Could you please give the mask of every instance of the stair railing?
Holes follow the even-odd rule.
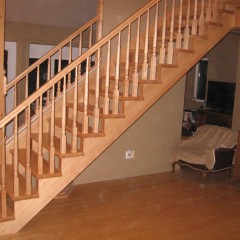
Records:
[[[24,83],[25,85],[25,93],[24,100],[33,92],[29,92],[29,85],[36,85],[35,92],[43,84],[51,80],[56,74],[62,70],[63,51],[66,51],[68,56],[68,64],[81,55],[83,51],[85,51],[88,49],[97,41],[102,38],[102,24],[103,4],[103,0],[99,0],[98,11],[97,16],[92,19],[83,26],[81,27],[59,44],[51,49],[51,50],[38,60],[31,65],[9,83],[5,82],[4,91],[5,96],[11,89],[14,89],[14,109],[18,104],[18,98],[17,94],[19,90],[19,84]],[[47,79],[41,79],[40,73],[45,63],[47,66]],[[52,64],[57,57],[58,61],[58,69],[54,73]],[[48,105],[50,101],[50,95],[48,91],[44,99]],[[36,79],[31,79],[30,75],[36,72]],[[38,100],[36,104],[38,107]],[[75,54],[73,56],[73,50]],[[61,92],[58,89],[57,92]]]
[[[26,195],[31,195],[32,191],[31,170],[31,154],[36,151],[39,175],[43,172],[43,134],[45,128],[50,138],[50,149],[49,153],[50,171],[54,169],[54,159],[56,151],[60,152],[61,156],[66,157],[68,153],[80,151],[77,141],[79,131],[85,134],[89,133],[89,128],[93,128],[94,133],[98,133],[101,129],[100,122],[100,116],[117,117],[123,113],[122,98],[135,97],[139,92],[139,82],[142,78],[141,69],[143,65],[145,82],[159,79],[156,69],[163,64],[171,64],[168,59],[175,59],[167,54],[174,54],[172,42],[179,30],[174,31],[175,27],[174,15],[181,11],[184,18],[178,20],[181,27],[182,36],[186,28],[185,40],[183,37],[181,47],[188,45],[183,42],[189,42],[190,17],[194,16],[194,8],[190,4],[197,1],[182,0],[180,6],[173,0],[166,1],[152,0],[121,24],[74,60],[70,60],[68,65],[60,71],[47,82],[41,86],[7,115],[0,122],[0,130],[5,135],[7,125],[14,121],[14,134],[13,139],[9,144],[4,137],[1,146],[1,192],[2,216],[6,216],[6,207],[7,203],[6,192],[12,192],[13,197],[19,197],[19,177],[22,173],[25,178]],[[24,173],[19,172],[18,154],[21,148],[26,150],[26,169]],[[45,121],[43,115],[44,97],[47,93],[49,97],[50,113],[50,123]],[[68,97],[67,86],[69,82],[73,92],[73,112],[67,111]],[[45,60],[41,60],[14,80],[11,86],[15,86],[19,80],[28,76],[29,72],[35,67],[39,68],[39,63]],[[25,130],[19,137],[19,129],[18,122],[23,112],[25,116]],[[72,137],[68,141],[66,126],[67,118],[72,118]],[[74,42],[72,36],[58,47],[59,57],[63,47]],[[55,132],[55,117],[61,117],[61,132]],[[32,130],[38,135],[37,143],[32,149]],[[36,122],[31,121],[31,113],[34,108],[38,113]],[[163,63],[158,64],[159,56],[162,52],[166,53],[164,58],[160,57]],[[197,20],[203,10],[198,0],[200,10],[197,14]],[[62,97],[58,98],[58,91],[61,87]],[[48,60],[53,53],[49,53],[44,59]],[[134,60],[132,65],[128,60],[132,58],[132,51]],[[93,58],[95,63],[94,68],[90,66]],[[60,145],[56,145],[55,138],[59,139]],[[13,175],[13,179],[8,179],[6,175]],[[149,30],[149,34],[143,33],[145,29]],[[146,59],[148,59],[148,69],[146,69]],[[10,174],[7,166],[12,166]],[[164,49],[160,50],[159,41]],[[76,127],[80,121],[82,127]],[[37,124],[37,131],[32,127]],[[13,151],[14,159],[10,158]],[[91,75],[95,77],[91,82]],[[170,9],[174,5],[176,9]],[[148,52],[146,46],[150,46]],[[143,59],[140,58],[143,51]],[[165,9],[170,10],[165,13]],[[78,111],[82,111],[81,116]]]

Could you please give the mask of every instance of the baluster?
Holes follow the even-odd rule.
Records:
[[[28,98],[28,89],[29,79],[29,75],[26,75],[25,90],[25,99]],[[25,111],[25,123],[27,123],[27,117],[26,108]]]
[[[15,84],[14,87],[14,106],[16,109],[17,105],[17,84]]]
[[[80,33],[79,38],[79,52],[78,50],[79,53],[79,57],[82,53],[82,33]],[[80,62],[79,67],[79,77],[81,74],[81,68],[82,64]]]
[[[93,27],[91,24],[89,32],[89,49],[92,45],[92,37]]]
[[[124,97],[128,97],[129,93],[129,62],[130,48],[131,32],[131,28],[129,24],[128,29],[127,47],[126,53],[125,70],[124,87]]]
[[[204,35],[205,33],[205,22],[204,7],[204,0],[202,0],[201,5],[201,13],[199,19],[199,35]]]
[[[144,59],[142,67],[142,79],[145,80],[147,79],[148,75],[148,50],[149,34],[149,8],[147,12],[146,29],[145,39],[144,52]]]
[[[178,31],[176,39],[176,47],[177,49],[181,49],[182,47],[182,30],[181,32],[182,24],[182,12],[183,4],[183,0],[180,0],[179,16],[178,25]]]
[[[219,21],[219,5],[218,0],[215,0],[213,10],[212,21],[216,23]]]
[[[97,41],[99,41],[102,37],[102,33],[103,17],[103,0],[98,0],[98,8],[97,13],[99,16],[99,18],[97,28]]]
[[[98,133],[99,125],[99,88],[100,72],[100,49],[98,49],[97,56],[97,72],[96,79],[95,96],[95,105],[93,115],[94,118],[93,123],[93,131],[94,133]]]
[[[68,63],[69,65],[72,61],[72,41],[70,41],[69,46],[69,56]],[[68,74],[67,88],[69,88],[71,84],[71,70]]]
[[[107,115],[109,112],[109,93],[108,95],[109,87],[110,70],[111,51],[111,43],[109,39],[108,44],[107,55],[106,72],[105,86],[104,95],[104,103],[103,114]]]
[[[40,83],[40,67],[38,64],[37,71],[37,77],[36,90],[39,89]],[[36,112],[34,113],[38,114],[39,110],[39,99],[36,99]]]
[[[197,13],[197,0],[195,0],[194,5],[194,19],[192,21],[192,35],[196,35],[197,33],[198,26]]]
[[[164,8],[163,19],[162,34],[162,38],[160,52],[159,62],[160,64],[164,64],[165,63],[165,59],[166,51],[165,47],[166,31],[166,26],[167,10],[167,1],[165,0],[164,3]]]
[[[58,66],[58,72],[62,71],[61,70],[61,65],[62,53],[62,49],[59,50]],[[57,98],[60,94],[61,90],[61,81],[59,81],[57,85]]]
[[[171,21],[170,36],[170,40],[168,44],[168,49],[167,62],[168,64],[172,64],[173,62],[174,46],[173,40],[174,26],[174,22],[175,6],[175,0],[172,1],[172,6]]]
[[[62,119],[61,136],[61,143],[60,152],[62,153],[66,153],[66,146],[67,142],[66,135],[66,75],[64,75],[63,84],[63,91],[62,108]]]
[[[48,64],[47,77],[47,83],[51,78],[51,59],[49,56],[48,60]],[[47,92],[46,103],[47,107],[50,103],[50,88]]]
[[[50,129],[50,153],[49,160],[49,169],[50,173],[54,173],[54,169],[55,151],[55,144],[54,140],[55,136],[55,85],[53,85],[51,92],[51,112]]]
[[[43,120],[42,103],[42,94],[40,97],[39,113],[39,117],[38,132],[38,173],[41,174],[43,173],[43,158],[42,154],[44,153],[42,153],[43,147],[42,149],[43,133]]]
[[[113,100],[112,113],[114,114],[118,114],[119,108],[119,88],[118,90],[119,84],[119,77],[120,61],[120,52],[121,48],[120,47],[121,37],[121,33],[118,34],[118,38],[117,55],[116,67],[115,76],[115,80],[113,94]]]
[[[157,2],[156,7],[155,20],[154,24],[154,28],[153,45],[153,51],[151,59],[150,75],[150,79],[153,80],[155,79],[156,73],[156,67],[157,61],[156,63],[157,58],[156,55],[157,39],[157,31],[158,23],[157,25],[158,19],[158,4]]]
[[[183,47],[184,49],[188,49],[189,47],[190,30],[189,26],[190,12],[190,0],[188,0],[187,13],[186,26],[184,30],[184,38]]]
[[[76,67],[75,70],[75,77],[74,88],[74,92],[73,109],[73,119],[72,136],[72,152],[76,152],[77,150],[77,135],[78,131],[77,126],[77,122],[78,100],[78,67]]]
[[[3,218],[6,217],[7,217],[7,202],[6,185],[6,152],[5,133],[5,127],[3,127],[1,131],[1,137],[0,139],[2,151],[1,149],[1,155],[2,159],[1,160],[1,206],[1,214]]]
[[[138,93],[138,71],[139,55],[139,50],[140,34],[140,18],[139,16],[138,21],[137,33],[136,44],[135,54],[134,69],[133,77],[132,88],[132,95],[133,97],[137,97]]]
[[[13,176],[14,174],[14,195],[15,197],[19,196],[19,185],[18,168],[18,130],[17,115],[14,119],[14,157],[13,161],[14,171]]]
[[[30,166],[31,150],[31,122],[30,109],[30,105],[28,105],[27,109],[26,107],[27,121],[26,139],[26,194],[29,195],[31,194],[31,170]]]
[[[88,133],[88,91],[89,93],[88,89],[89,75],[89,57],[87,58],[86,67],[85,81],[84,96],[84,101],[83,106],[84,104],[83,122],[83,133]]]
[[[208,0],[208,6],[206,12],[206,20],[207,22],[211,22],[212,20],[212,7],[211,0]]]

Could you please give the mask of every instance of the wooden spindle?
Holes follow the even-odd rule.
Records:
[[[190,32],[189,24],[190,18],[190,0],[188,0],[187,11],[186,28],[185,26],[184,32],[184,36],[183,49],[187,49],[189,48]]]
[[[177,49],[181,49],[182,47],[182,29],[181,31],[182,27],[182,14],[183,4],[183,0],[180,0],[179,12],[178,27],[178,31],[176,39],[176,47]]]
[[[156,9],[154,25],[154,29],[153,44],[153,51],[151,59],[150,76],[150,80],[154,80],[156,76],[156,71],[157,59],[156,54],[157,42],[158,20],[158,14],[159,6],[157,2],[156,7]]]
[[[98,49],[97,54],[97,70],[96,79],[95,96],[95,105],[93,115],[94,119],[93,120],[93,131],[94,133],[98,133],[99,129],[99,90],[100,82],[99,84],[100,78],[100,49]]]
[[[58,65],[58,72],[62,71],[61,70],[61,66],[62,56],[62,49],[59,50]],[[61,81],[59,81],[57,85],[57,96],[59,96],[61,92]]]
[[[18,136],[18,122],[17,115],[14,119],[14,155],[13,160],[14,172],[13,174],[14,178],[14,195],[15,197],[19,196],[19,184],[18,167]]]
[[[89,49],[92,45],[92,39],[93,31],[93,27],[91,24],[89,31]]]
[[[103,20],[103,0],[98,0],[98,6],[97,13],[99,17],[99,18],[97,26],[97,41],[99,41],[102,37]]]
[[[65,74],[63,81],[63,91],[62,96],[63,94],[62,99],[62,116],[61,137],[60,152],[62,153],[66,153],[66,146],[67,142],[66,133],[66,96],[67,98],[66,93],[66,87],[67,89],[66,83],[67,85],[66,80],[66,76]]]
[[[79,48],[78,52],[79,56],[82,54],[82,33],[80,33],[79,38]],[[82,64],[80,62],[79,67],[79,71],[78,69],[79,74],[79,78],[80,77],[82,73],[81,68]]]
[[[43,173],[43,149],[42,145],[43,141],[43,119],[42,98],[42,94],[40,97],[39,113],[38,124],[38,173],[41,174]]]
[[[50,81],[51,77],[51,59],[49,56],[48,60],[48,64],[47,75],[47,82]],[[47,91],[46,103],[47,107],[50,103],[50,90]]]
[[[104,101],[103,114],[107,115],[108,113],[109,115],[109,85],[110,73],[110,69],[111,53],[111,43],[109,39],[108,43],[107,54],[106,72],[105,86],[104,93]]]
[[[38,90],[40,86],[40,67],[38,64],[37,71],[37,79],[36,86],[36,90]],[[39,106],[40,102],[39,104],[39,99],[36,99],[36,112],[34,113],[38,114],[39,110]]]
[[[89,89],[88,91],[89,83],[89,57],[85,60],[87,61],[86,64],[86,71],[85,78],[84,95],[84,99],[83,106],[84,104],[83,121],[83,130],[82,130],[84,134],[88,133],[88,97]]]
[[[164,0],[164,8],[163,19],[162,34],[162,38],[160,51],[159,62],[160,64],[164,64],[165,62],[166,49],[165,48],[166,31],[166,27],[167,11],[167,2],[168,1]]]
[[[17,106],[17,84],[15,84],[14,87],[14,108],[18,107]]]
[[[174,46],[173,38],[174,30],[174,22],[175,6],[175,0],[173,0],[172,3],[171,21],[170,34],[170,39],[168,43],[168,51],[167,60],[167,64],[172,64],[173,62]]]
[[[201,3],[201,13],[199,19],[199,30],[198,34],[203,36],[204,34],[205,36],[205,20],[204,5],[204,1],[206,0],[202,0]]]
[[[77,150],[77,136],[78,132],[77,125],[77,121],[78,103],[78,73],[79,75],[78,67],[76,67],[75,69],[75,73],[74,90],[73,108],[73,118],[72,135],[72,152],[76,152]]]
[[[50,173],[54,173],[54,169],[55,163],[54,165],[55,159],[55,140],[54,142],[55,134],[55,85],[53,85],[51,92],[51,112],[50,129],[50,146],[49,163],[49,171]]]
[[[69,46],[69,52],[68,63],[69,65],[72,61],[72,41],[70,41]],[[71,70],[68,74],[67,88],[69,88],[71,85]]]
[[[128,97],[129,93],[129,65],[130,49],[131,33],[131,25],[129,25],[128,28],[127,46],[126,53],[125,70],[124,85],[124,91],[123,89],[124,93],[124,97]]]
[[[25,99],[28,98],[28,94],[30,93],[28,93],[29,79],[29,75],[26,75],[25,88]],[[26,108],[25,111],[25,123],[27,123],[27,117]]]
[[[30,104],[26,109],[27,118],[26,139],[26,194],[29,195],[31,194],[31,170],[30,166],[31,152],[31,123],[30,108]]]
[[[192,35],[196,35],[198,30],[198,26],[197,13],[197,2],[199,1],[195,0],[194,5],[194,19],[192,21]]]
[[[135,52],[134,69],[133,75],[132,88],[132,95],[133,97],[137,97],[138,93],[138,82],[139,78],[138,73],[139,55],[139,51],[140,35],[140,18],[139,16],[138,21],[137,34],[136,41]]]
[[[147,12],[146,27],[145,39],[144,50],[144,59],[142,67],[142,79],[145,80],[148,78],[148,50],[149,34],[149,24],[150,18],[149,20],[150,13],[149,8]]]
[[[7,217],[7,202],[6,185],[6,152],[5,133],[5,127],[3,127],[3,128],[1,131],[1,135],[0,139],[1,147],[2,148],[1,151],[1,215],[3,218]]]
[[[112,112],[114,114],[118,114],[119,108],[119,85],[120,67],[120,60],[121,42],[121,33],[119,33],[118,36],[117,54],[116,68],[115,75],[115,80],[113,93],[113,97]]]
[[[211,0],[208,0],[208,4],[206,12],[206,20],[207,22],[211,22],[212,20],[212,7]]]

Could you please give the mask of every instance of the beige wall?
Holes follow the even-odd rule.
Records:
[[[208,80],[214,81],[231,82],[236,82],[237,65],[239,44],[240,36],[238,35],[232,34],[228,34],[223,40],[216,45],[216,47],[211,50],[207,56],[209,60],[208,75]]]
[[[121,23],[145,4],[150,1],[148,0],[104,0],[103,27],[103,35],[105,35],[115,28],[115,27]]]
[[[74,184],[83,184],[83,183],[117,179],[166,171],[170,171],[171,167],[170,161],[172,151],[174,147],[179,142],[181,134],[181,125],[185,83],[185,78],[183,78],[132,126],[83,172],[74,182]],[[135,150],[135,158],[126,160],[125,157],[125,151],[129,149]]]

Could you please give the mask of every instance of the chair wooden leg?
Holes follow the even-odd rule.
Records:
[[[207,174],[207,172],[202,172],[203,182],[203,184],[201,185],[206,186]]]
[[[176,162],[172,162],[172,173],[175,173],[175,168]]]

